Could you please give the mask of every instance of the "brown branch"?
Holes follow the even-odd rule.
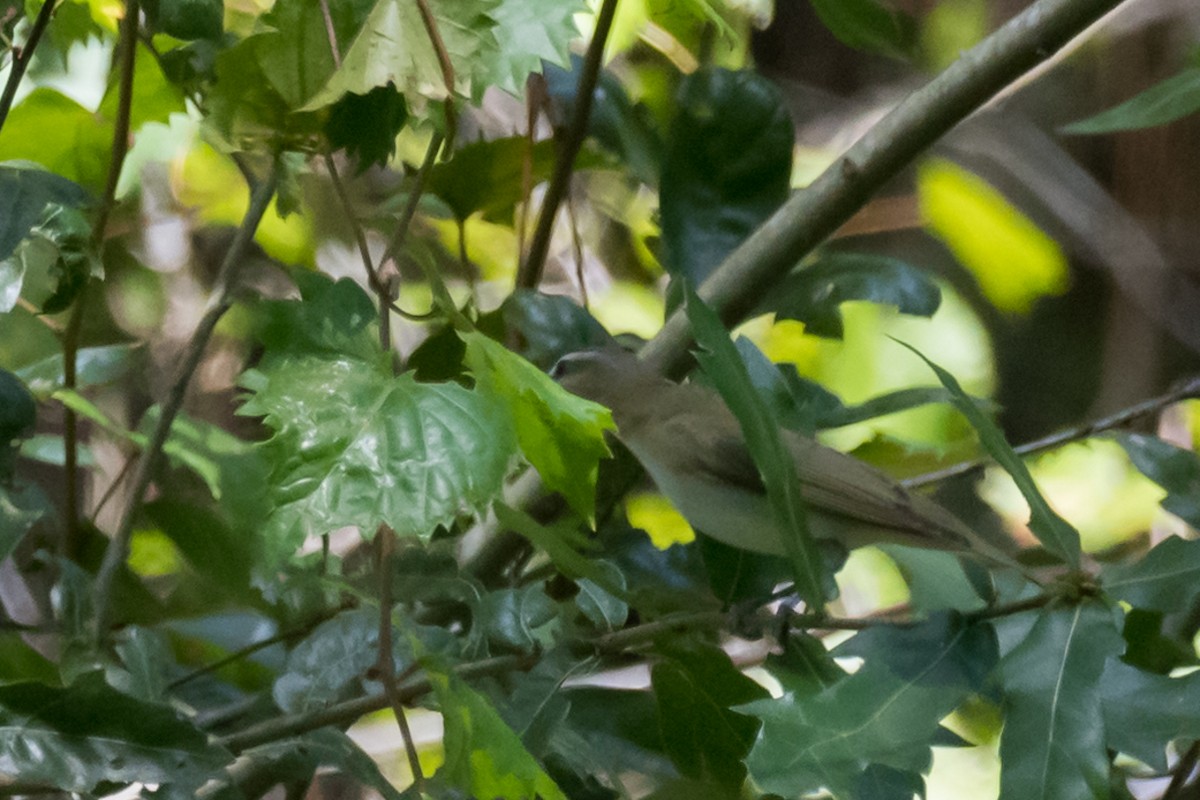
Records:
[[[559,149],[554,171],[544,196],[537,224],[530,247],[530,251],[517,275],[516,289],[535,289],[541,282],[558,209],[569,188],[575,160],[585,139],[596,87],[602,65],[604,49],[614,16],[618,0],[604,0],[598,15],[595,30],[584,60],[574,98],[575,102],[572,118]]]
[[[444,107],[446,116],[446,133],[445,140],[449,146],[454,143],[457,126],[454,98],[456,82],[455,69],[439,29],[436,18],[426,0],[415,0],[431,44],[435,52],[441,71],[447,95]]]
[[[96,636],[99,641],[107,636],[110,620],[112,593],[116,577],[127,556],[133,525],[173,422],[181,409],[188,386],[201,361],[205,349],[219,320],[232,305],[234,296],[234,277],[249,244],[274,195],[277,168],[273,165],[269,176],[259,184],[251,199],[245,216],[227,252],[218,272],[215,293],[180,359],[178,372],[162,405],[158,421],[141,454],[134,472],[130,493],[122,510],[117,527],[107,547],[93,587],[93,600],[96,623]]]
[[[377,569],[380,583],[379,660],[378,664],[385,695],[396,719],[417,792],[421,793],[425,779],[407,717],[397,680],[393,653],[392,590],[391,557],[395,534],[388,526],[382,524],[376,534],[379,555]]]
[[[14,47],[9,76],[0,98],[0,129],[2,129],[14,101],[17,89],[28,68],[40,39],[49,25],[57,0],[45,0],[31,26],[25,43],[20,47]]]
[[[328,4],[328,0],[319,0],[320,8],[325,26],[331,54],[336,68],[341,68],[341,56],[337,42],[336,33]]]
[[[435,134],[430,141],[423,161],[418,170],[407,201],[397,221],[396,228],[380,262],[385,264],[389,261],[395,261],[406,241],[409,230],[430,172],[436,161],[438,152],[443,142],[441,135]]]
[[[1183,792],[1200,758],[1200,740],[1192,743],[1188,749],[1180,758],[1172,770],[1172,778],[1167,788],[1161,796],[1160,800],[1178,800],[1183,797]]]
[[[1200,397],[1200,376],[1184,381],[1165,394],[1144,401],[1097,420],[1061,431],[1013,448],[1016,453],[1023,456],[1039,453],[1125,426],[1142,417],[1159,412],[1171,405],[1187,399]],[[989,459],[978,459],[960,463],[947,468],[915,477],[901,482],[908,488],[918,488],[983,469],[994,462]]]

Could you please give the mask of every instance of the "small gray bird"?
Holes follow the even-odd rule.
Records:
[[[777,555],[786,553],[761,477],[745,443],[739,423],[717,394],[702,386],[670,382],[624,349],[611,347],[568,354],[556,363],[551,374],[567,391],[610,408],[618,430],[617,435],[649,473],[662,492],[694,528],[733,547]],[[833,539],[850,549],[871,544],[890,543],[976,555],[1004,566],[1017,566],[1012,558],[979,536],[955,516],[930,499],[910,492],[874,467],[795,432],[783,429],[780,434],[793,455],[810,530],[815,537]]]

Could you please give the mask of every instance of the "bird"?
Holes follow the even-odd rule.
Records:
[[[618,438],[640,462],[660,490],[695,529],[732,547],[773,555],[788,554],[766,494],[764,482],[746,444],[737,419],[716,392],[695,383],[678,384],[666,378],[617,344],[565,354],[553,367],[550,375],[567,391],[610,409]],[[1014,558],[983,538],[953,514],[930,498],[907,490],[887,474],[858,459],[824,445],[796,431],[782,429],[778,432],[794,461],[809,530],[816,539],[832,539],[848,549],[887,543],[973,555],[996,565],[1021,568]]]

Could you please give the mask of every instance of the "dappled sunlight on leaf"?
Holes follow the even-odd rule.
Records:
[[[640,492],[627,497],[625,504],[626,517],[630,525],[646,532],[655,546],[663,550],[675,544],[685,544],[694,540],[696,535],[689,523],[674,507],[667,498],[658,493]]]

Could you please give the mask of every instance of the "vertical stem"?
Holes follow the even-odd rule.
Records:
[[[385,694],[396,718],[412,773],[415,787],[420,794],[425,780],[399,689],[393,655],[393,637],[391,613],[393,605],[391,571],[391,555],[395,533],[387,525],[382,525],[377,532],[379,591],[380,595],[379,666]]]
[[[49,23],[57,0],[44,0],[43,4],[30,28],[29,34],[24,45],[19,48],[14,47],[14,55],[9,76],[0,98],[0,128],[2,128],[14,101],[17,89],[31,61],[36,48]]]

